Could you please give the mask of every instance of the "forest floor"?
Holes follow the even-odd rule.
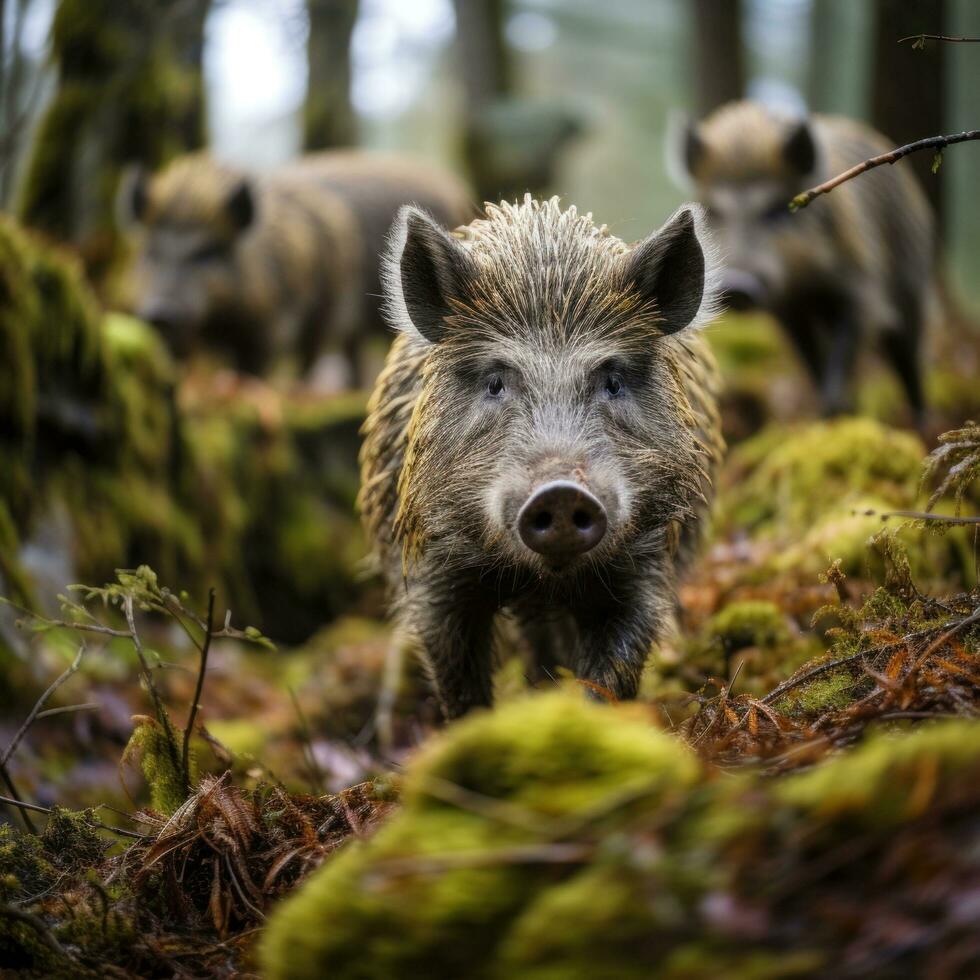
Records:
[[[896,387],[879,370],[862,389],[863,416],[807,423],[808,391],[770,324],[756,320],[725,323],[711,335],[729,382],[724,407],[729,442],[711,541],[682,590],[678,630],[653,655],[636,706],[588,707],[569,676],[550,684],[567,693],[528,699],[520,649],[505,646],[495,684],[500,710],[442,733],[435,698],[413,655],[395,646],[367,571],[357,600],[299,645],[275,645],[230,614],[143,567],[99,588],[68,592],[41,617],[18,613],[24,653],[8,664],[0,740],[5,783],[0,830],[0,964],[26,975],[217,976],[312,975],[329,962],[338,976],[463,975],[481,949],[489,964],[471,975],[585,976],[601,954],[615,976],[640,976],[655,963],[665,976],[811,976],[828,969],[827,950],[837,948],[852,966],[927,967],[946,977],[980,961],[980,947],[959,920],[980,892],[974,813],[980,767],[980,722],[954,721],[980,715],[980,604],[977,525],[955,517],[979,513],[980,432],[963,421],[980,413],[975,351],[929,379],[937,414],[929,440],[871,417],[902,421]],[[316,917],[336,917],[321,946],[306,943],[306,912],[290,901],[263,942],[267,915],[303,878],[325,863],[308,892]],[[559,943],[551,916],[582,912],[572,886],[609,895],[611,904],[581,926],[585,938]],[[357,897],[354,882],[369,871],[392,902],[400,936],[373,945],[391,917]],[[856,886],[836,873],[849,862],[884,876],[859,916],[841,897]],[[908,786],[885,820],[849,835],[907,775]],[[815,902],[812,921],[784,895],[759,883],[780,878]],[[655,883],[677,906],[624,916]],[[728,806],[774,821],[718,830]],[[666,870],[655,856],[668,842],[690,865]],[[627,851],[630,889],[607,879]],[[911,738],[905,763],[878,750]],[[800,781],[844,761],[827,784]],[[681,812],[704,838],[681,839]],[[477,912],[467,905],[474,891],[493,894]],[[674,782],[648,786],[650,774],[663,770]],[[975,849],[942,849],[959,835]],[[866,791],[859,816],[846,808]],[[715,930],[706,949],[697,928]],[[947,521],[921,516],[927,504]],[[948,736],[950,724],[977,725]]]

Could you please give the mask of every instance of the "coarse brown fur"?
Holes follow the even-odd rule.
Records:
[[[267,173],[249,174],[199,153],[179,159],[150,181],[133,176],[121,191],[121,210],[135,228],[138,250],[131,286],[136,311],[157,323],[179,354],[201,344],[228,351],[239,368],[263,374],[284,357],[292,357],[303,372],[311,367],[327,343],[342,349],[363,379],[362,346],[367,339],[387,333],[380,311],[381,283],[379,261],[388,229],[400,206],[414,202],[432,211],[441,222],[452,227],[473,214],[468,193],[456,178],[421,163],[349,151],[314,154]]]
[[[370,402],[362,452],[361,512],[384,568],[399,621],[420,642],[450,717],[491,701],[492,621],[501,609],[517,617],[545,672],[551,662],[564,661],[584,680],[619,697],[632,697],[649,649],[673,611],[677,577],[691,557],[708,510],[722,445],[715,399],[717,372],[705,341],[692,329],[671,333],[654,297],[637,286],[642,245],[632,249],[582,214],[528,198],[521,205],[488,206],[486,217],[456,231],[457,260],[471,275],[451,297],[451,310],[431,327],[438,340],[421,335],[409,307],[416,287],[404,265],[413,234],[430,234],[410,215],[403,217],[394,239],[387,296],[399,333]],[[599,547],[558,569],[521,544],[514,532],[514,508],[536,484],[565,476],[584,484],[607,504],[611,527]],[[710,248],[683,324],[711,316],[713,294]],[[630,396],[612,399],[593,386],[610,364],[617,364]],[[506,380],[506,395],[490,398],[479,387],[488,369]],[[675,278],[697,277],[679,264]],[[680,212],[671,228],[693,217]]]
[[[685,165],[721,247],[728,270],[725,280],[733,295],[772,312],[784,326],[818,385],[824,410],[830,414],[851,408],[854,367],[862,343],[872,341],[881,349],[898,373],[917,417],[924,408],[920,376],[924,327],[935,305],[935,230],[929,205],[908,164],[879,168],[843,185],[796,214],[789,213],[788,202],[801,191],[893,146],[887,138],[859,122],[841,117],[815,115],[804,120],[788,118],[751,101],[727,104],[685,134],[683,153]]]

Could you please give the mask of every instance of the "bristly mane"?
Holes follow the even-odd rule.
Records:
[[[631,247],[594,222],[591,213],[581,213],[573,206],[562,211],[558,196],[541,202],[526,194],[523,203],[486,204],[486,215],[453,233],[476,261],[479,273],[465,302],[459,305],[447,326],[466,331],[469,342],[502,337],[564,344],[600,330],[603,335],[627,330],[657,337],[658,314],[655,305],[643,301],[624,279],[624,257]],[[396,330],[415,334],[403,297],[400,262],[407,234],[407,210],[403,210],[392,232],[383,265],[387,316]],[[685,205],[694,216],[705,257],[705,286],[701,305],[691,327],[696,328],[710,321],[717,314],[720,274],[718,257],[710,236],[704,230],[703,214],[697,205]]]

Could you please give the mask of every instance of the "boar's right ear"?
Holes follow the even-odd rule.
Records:
[[[461,244],[424,212],[407,205],[400,212],[394,227],[386,277],[389,302],[395,309],[396,320],[402,301],[407,319],[423,338],[437,344],[445,334],[445,320],[453,311],[453,301],[463,299],[467,285],[475,275],[475,263]]]
[[[228,195],[224,203],[225,212],[237,231],[244,231],[254,220],[256,211],[255,196],[250,181],[246,177],[239,181]]]
[[[685,205],[662,228],[634,247],[626,257],[624,280],[632,284],[644,300],[655,307],[659,317],[657,325],[663,334],[673,334],[697,321],[701,322],[710,317],[713,306],[715,264],[709,238],[704,229],[699,232],[700,210],[696,205]],[[709,244],[707,254],[703,244]]]
[[[817,151],[813,133],[808,120],[802,120],[796,123],[784,141],[782,150],[785,161],[797,174],[804,175],[811,173],[816,165]]]
[[[142,166],[135,164],[125,168],[118,184],[115,203],[115,215],[118,228],[125,230],[144,222],[149,202],[149,181],[147,173]]]

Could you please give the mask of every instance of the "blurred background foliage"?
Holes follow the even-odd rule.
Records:
[[[101,273],[112,248],[105,218],[119,164],[136,160],[153,168],[171,155],[206,143],[217,157],[250,166],[274,166],[303,150],[350,145],[405,151],[468,171],[481,198],[534,190],[552,192],[595,212],[627,241],[642,236],[686,196],[669,177],[665,141],[672,112],[699,114],[743,93],[795,109],[840,113],[866,119],[897,142],[976,126],[976,93],[980,88],[980,59],[968,45],[897,46],[896,38],[925,31],[953,35],[980,35],[980,6],[969,0],[609,0],[600,6],[585,0],[194,0],[132,0],[125,5],[73,0],[2,0],[0,200],[39,227],[81,244],[90,268]],[[972,305],[980,304],[980,204],[973,183],[980,147],[968,144],[949,154],[939,175],[930,175],[928,154],[914,161],[939,212],[952,278],[957,294]]]

